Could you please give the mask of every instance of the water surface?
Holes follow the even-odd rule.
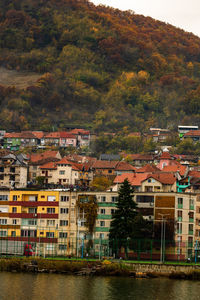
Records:
[[[124,300],[128,299],[139,300],[145,299],[146,300],[187,300],[200,299],[200,281],[173,280],[160,278],[161,279],[141,279],[114,277],[82,277],[53,274],[32,274],[10,273],[2,272],[0,275],[0,300],[48,300],[114,300]]]

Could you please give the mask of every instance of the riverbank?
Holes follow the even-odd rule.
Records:
[[[17,272],[24,272],[47,273],[53,273],[74,275],[85,276],[83,275],[92,276],[92,275],[99,276],[119,276],[139,278],[148,278],[165,277],[173,279],[181,279],[200,280],[200,266],[198,265],[163,264],[155,263],[145,263],[135,262],[133,263],[120,261],[118,262],[113,262],[106,260],[102,261],[78,260],[58,260],[38,258],[27,258],[0,258],[0,271]]]

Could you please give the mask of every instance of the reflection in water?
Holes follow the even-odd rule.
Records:
[[[0,300],[55,300],[53,299],[71,300],[124,300],[128,299],[139,300],[143,299],[148,300],[187,300],[200,299],[200,282],[196,281],[183,281],[164,279],[141,279],[110,277],[80,277],[52,274],[23,274],[2,272],[0,275]]]

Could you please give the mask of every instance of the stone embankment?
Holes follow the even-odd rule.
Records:
[[[87,260],[79,261],[71,259],[72,260],[59,260],[36,258],[0,258],[0,271],[21,272],[50,273],[70,274],[82,276],[127,276],[135,278],[144,278],[165,277],[177,279],[191,279],[200,280],[200,265],[163,264],[155,263],[129,263],[121,261],[117,262],[112,262],[107,260],[103,261],[91,261]]]

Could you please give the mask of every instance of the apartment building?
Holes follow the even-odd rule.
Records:
[[[115,212],[118,192],[79,192],[63,190],[42,190],[38,191],[24,190],[0,190],[0,234],[1,238],[0,247],[0,252],[5,252],[5,246],[9,248],[11,252],[23,254],[24,245],[29,242],[33,247],[35,254],[44,256],[49,255],[59,255],[64,256],[73,255],[82,256],[87,250],[89,240],[92,240],[93,245],[92,250],[94,255],[98,256],[100,252],[106,256],[110,254],[109,249],[109,231],[112,215]],[[194,248],[199,236],[200,228],[200,198],[197,194],[191,193],[157,192],[134,192],[133,199],[137,204],[139,212],[148,220],[153,222],[155,231],[154,239],[161,240],[161,227],[165,226],[166,254],[169,259],[184,259],[194,255]],[[78,210],[77,202],[87,203],[92,198],[97,203],[98,207],[94,230],[92,235],[89,234],[86,225],[86,212]],[[166,243],[171,240],[170,244]]]

